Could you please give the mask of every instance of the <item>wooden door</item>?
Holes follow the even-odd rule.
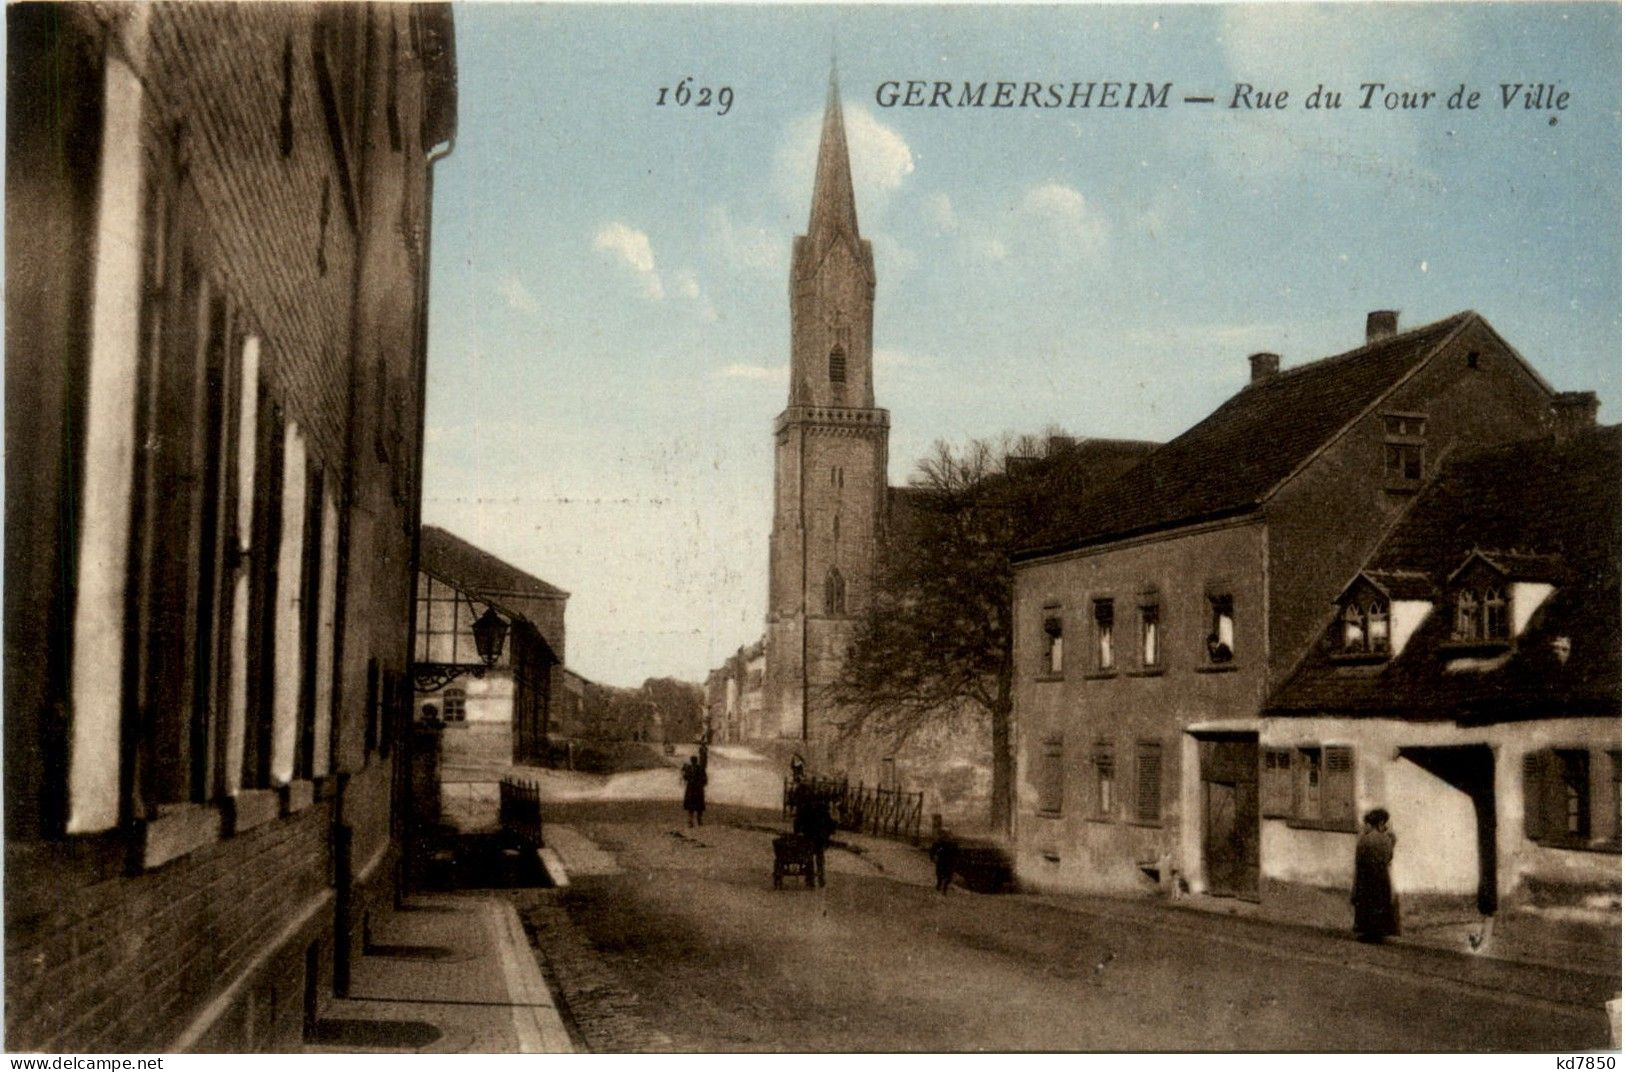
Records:
[[[1229,739],[1202,742],[1204,809],[1203,853],[1209,894],[1254,899],[1258,893],[1259,849],[1256,739]]]

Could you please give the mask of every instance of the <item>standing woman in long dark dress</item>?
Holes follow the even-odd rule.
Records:
[[[1389,815],[1385,809],[1377,808],[1367,813],[1364,819],[1365,828],[1357,840],[1352,900],[1354,911],[1354,929],[1362,942],[1377,942],[1400,933],[1397,908],[1392,886],[1390,871],[1396,838],[1389,826]]]
[[[683,805],[686,811],[689,826],[703,825],[703,815],[705,808],[705,789],[707,781],[707,772],[697,757],[692,757],[685,763],[681,773],[684,785]]]

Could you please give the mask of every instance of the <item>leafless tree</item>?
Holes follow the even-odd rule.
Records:
[[[987,715],[992,773],[991,821],[995,830],[1009,829],[1013,776],[1010,737],[1012,690],[1011,552],[1052,520],[1058,502],[1070,499],[1076,476],[1063,451],[1044,452],[1040,440],[1027,437],[994,443],[977,439],[957,448],[942,441],[923,459],[892,513],[891,527],[877,567],[874,588],[842,674],[830,691],[843,716],[843,736],[871,735],[900,743],[927,726],[979,710]]]

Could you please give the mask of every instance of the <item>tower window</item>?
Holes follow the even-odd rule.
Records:
[[[846,611],[846,590],[844,578],[837,568],[832,567],[826,576],[825,587],[825,613],[829,615],[844,615]]]
[[[832,383],[845,383],[847,367],[845,350],[838,344],[831,351],[829,357],[829,378]]]

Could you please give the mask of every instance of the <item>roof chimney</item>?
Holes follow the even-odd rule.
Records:
[[[1597,415],[1600,404],[1597,394],[1591,391],[1558,392],[1552,400],[1555,433],[1560,440],[1596,427]]]
[[[1258,352],[1250,355],[1249,360],[1251,368],[1251,383],[1257,383],[1273,376],[1279,372],[1280,362],[1279,354],[1268,352]]]
[[[1366,327],[1366,340],[1368,344],[1392,337],[1398,333],[1398,318],[1399,314],[1397,310],[1376,310],[1368,313]]]

